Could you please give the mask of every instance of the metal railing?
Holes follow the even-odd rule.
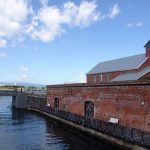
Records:
[[[25,93],[29,96],[35,96],[42,97],[46,97],[46,91],[40,90],[36,90],[32,91],[24,91],[24,93]]]
[[[17,95],[17,91],[15,90],[0,90],[0,96],[13,96]]]
[[[84,116],[79,115],[69,112],[52,108],[48,106],[44,106],[40,104],[32,104],[28,107],[38,109],[48,113],[61,118],[75,123],[82,126],[95,130],[99,132],[104,133],[123,140],[146,148],[150,148],[150,132],[146,132],[138,129],[125,126],[104,121],[93,118],[91,118]]]

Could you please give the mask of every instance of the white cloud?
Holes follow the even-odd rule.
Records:
[[[78,6],[71,2],[68,2],[64,4],[64,20],[69,24],[73,26],[75,26],[84,27],[89,25],[94,22],[98,21],[99,18],[101,14],[100,11],[98,11],[96,10],[97,6],[95,2],[96,1],[87,2],[89,1],[82,1],[80,5]]]
[[[2,48],[6,47],[7,41],[3,39],[0,38],[0,48]]]
[[[35,82],[36,80],[36,78],[34,77],[32,77],[26,74],[22,74],[16,78],[11,80],[11,81],[16,82]]]
[[[109,12],[108,16],[110,19],[114,19],[121,11],[118,5],[119,4],[115,4],[110,10],[110,14]]]
[[[47,6],[48,4],[48,0],[41,0],[42,7],[43,6]]]
[[[20,77],[22,77],[22,79],[27,79],[28,77],[28,75],[24,74]]]
[[[136,26],[139,27],[143,26],[143,23],[142,22],[138,22],[137,21]]]
[[[20,71],[25,72],[29,70],[29,68],[25,66],[21,66],[19,69]]]
[[[0,47],[5,47],[9,41],[10,40],[14,41],[9,45],[15,45],[18,43],[23,43],[27,35],[33,39],[37,39],[44,42],[48,42],[52,41],[57,37],[59,37],[66,32],[65,28],[67,27],[65,26],[74,27],[78,27],[80,28],[87,27],[93,23],[100,21],[106,17],[104,16],[107,16],[112,19],[116,17],[120,12],[120,7],[116,4],[112,7],[109,14],[107,15],[102,15],[101,11],[99,9],[98,11],[98,6],[95,0],[83,0],[77,5],[75,2],[71,1],[66,2],[60,7],[48,4],[48,0],[40,0],[41,4],[39,9],[33,10],[32,7],[32,0],[0,0],[0,11],[1,9],[0,18]]]
[[[66,2],[63,7],[64,8],[59,8],[55,6],[49,6],[48,7],[47,2],[44,1],[44,5],[43,6],[37,13],[33,18],[32,23],[28,26],[27,31],[28,34],[34,39],[39,39],[43,41],[44,42],[52,41],[53,40],[58,36],[60,36],[65,32],[64,25],[80,27],[84,27],[88,26],[92,23],[98,21],[99,18],[101,13],[95,9],[98,7],[94,1],[89,2],[87,1],[82,1],[79,6],[72,2]]]
[[[137,21],[136,26],[139,27],[143,26],[143,23],[142,22],[138,22]]]
[[[16,37],[21,32],[22,32],[24,22],[27,18],[29,11],[28,4],[27,0],[0,0],[0,11],[1,9],[0,18],[0,38],[4,40],[6,45],[7,42],[5,42],[9,39]],[[1,46],[1,41],[0,44]]]
[[[15,77],[12,79],[10,79],[14,82],[29,82],[35,79],[35,78],[30,76],[28,70],[29,72],[29,67],[28,67],[24,65],[22,66],[21,66],[15,69],[14,70]]]
[[[22,74],[20,77],[16,78],[16,81],[28,81],[30,79],[27,74]]]
[[[136,24],[130,23],[129,23],[125,26],[128,27],[132,27]]]
[[[139,22],[135,23],[129,23],[125,26],[128,27],[139,27],[143,26],[143,23],[142,22]]]
[[[8,57],[8,55],[4,53],[0,53],[0,58],[4,58]]]

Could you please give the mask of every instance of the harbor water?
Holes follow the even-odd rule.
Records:
[[[73,130],[45,116],[32,112],[25,110],[20,110],[12,108],[12,104],[11,103],[12,97],[0,97],[0,150],[115,150],[115,149],[108,145],[100,142],[97,142],[93,140],[87,138],[80,133]]]

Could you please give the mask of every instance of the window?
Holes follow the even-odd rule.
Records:
[[[100,74],[100,82],[104,81],[103,80],[103,74]]]
[[[94,75],[94,83],[96,83],[96,75]]]
[[[107,73],[106,76],[106,80],[108,83],[109,79],[109,73]]]
[[[56,98],[54,100],[54,109],[57,110],[59,109],[59,100],[60,99]]]
[[[85,104],[85,116],[88,117],[94,117],[94,103],[90,101],[86,101]]]

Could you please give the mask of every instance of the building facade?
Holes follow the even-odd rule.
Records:
[[[149,40],[145,46],[145,53],[143,54],[136,55],[119,59],[117,59],[109,61],[99,63],[92,69],[87,73],[87,83],[105,83],[117,81],[137,81],[150,80],[150,76],[148,75],[150,71],[150,42]]]
[[[87,75],[87,83],[83,84],[74,84],[52,85],[47,85],[47,104],[56,110],[61,110],[83,116],[114,123],[125,126],[138,129],[145,131],[150,131],[150,94],[149,96],[150,90],[150,41],[145,45],[146,49],[146,54],[142,54],[124,58],[102,63],[99,64],[90,71]]]

